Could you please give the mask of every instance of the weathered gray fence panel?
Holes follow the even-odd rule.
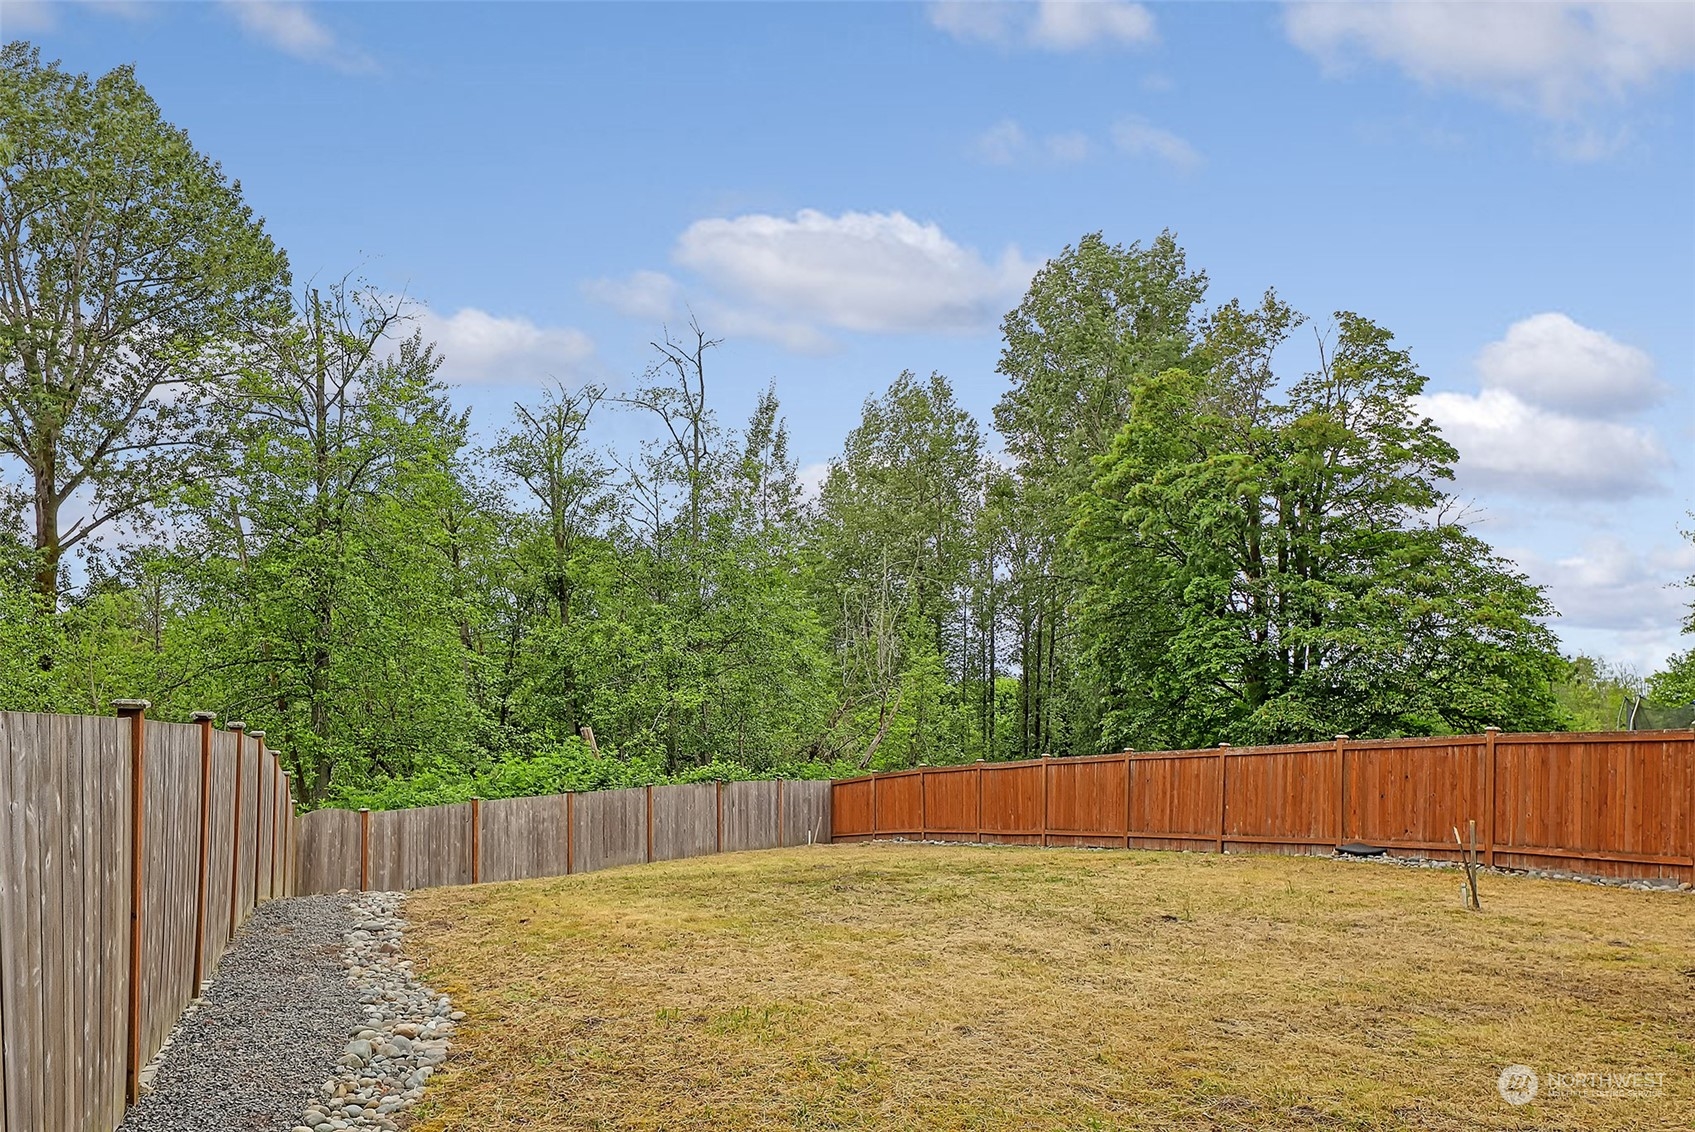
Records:
[[[260,752],[256,800],[256,824],[255,857],[253,865],[254,905],[271,897],[270,878],[270,856],[273,847],[276,792],[279,778],[273,759],[255,742]]]
[[[373,890],[405,890],[470,883],[470,803],[371,813],[368,886]],[[358,829],[354,828],[354,852],[358,853]]]
[[[198,882],[200,775],[200,735],[196,726],[146,722],[143,800],[143,857],[140,1051],[144,1063],[159,1049],[196,989],[192,987],[194,935]]]
[[[360,882],[360,834],[358,813],[344,810],[318,810],[304,815],[300,820],[300,846],[299,889],[302,894],[334,893],[343,889],[357,890]]]
[[[506,799],[480,802],[481,841],[480,852],[480,880],[487,882],[564,875],[568,870],[567,826],[567,795]]]
[[[6,818],[0,848],[0,1129],[16,1132],[61,1128],[78,1132],[108,1132],[122,1120],[126,1071],[130,849],[130,746],[127,720],[0,713],[0,815]]]
[[[646,790],[639,788],[576,794],[574,802],[574,872],[584,872],[646,861]]]
[[[654,860],[678,859],[714,853],[717,848],[717,785],[712,783],[655,787],[652,800],[653,818],[652,846]]]
[[[229,942],[229,908],[234,845],[235,734],[224,731],[214,731],[212,735],[212,755],[210,768],[206,886],[206,919],[202,966],[207,978],[214,971]]]
[[[785,780],[783,784],[782,813],[782,845],[829,844],[831,835],[830,820],[831,785],[828,780]]]
[[[410,877],[418,882],[407,887],[431,887],[470,884],[472,879],[471,871],[472,807],[469,802],[439,806],[415,811],[419,825],[414,830]]]
[[[831,834],[829,782],[791,780],[724,784],[693,784],[485,801],[478,803],[477,880],[492,882],[564,875],[654,860],[678,859],[718,852],[828,842]],[[471,804],[370,814],[368,887],[375,889],[406,889],[472,882]],[[300,818],[298,892],[332,891],[359,887],[359,815],[348,811],[317,811]]]
[[[235,875],[237,890],[237,924],[245,922],[256,905],[255,864],[258,852],[258,825],[256,819],[260,795],[259,769],[260,761],[256,740],[243,736],[239,743],[242,754],[241,760],[240,843]]]
[[[772,848],[778,845],[777,813],[778,797],[778,784],[773,781],[726,783],[723,788],[723,850],[731,851]]]

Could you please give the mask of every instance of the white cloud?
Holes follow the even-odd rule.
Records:
[[[701,317],[714,333],[732,337],[753,337],[776,343],[792,353],[816,356],[836,352],[840,347],[837,342],[815,326],[805,321],[787,318],[760,310],[728,304],[715,300],[707,300],[701,306]]]
[[[1655,376],[1653,360],[1641,350],[1618,341],[1603,332],[1584,327],[1561,312],[1537,314],[1511,325],[1503,339],[1485,346],[1475,362],[1484,387],[1508,390],[1530,403],[1556,410],[1612,418],[1633,414],[1660,402],[1667,389]]]
[[[1023,129],[1014,119],[1004,119],[991,127],[976,139],[973,147],[978,156],[987,163],[998,165],[1012,165],[1025,151],[1028,140]]]
[[[801,467],[796,472],[796,477],[801,489],[802,499],[808,502],[816,501],[821,494],[822,489],[831,469],[831,464],[826,461],[812,463]]]
[[[71,7],[67,0],[3,0],[0,4],[0,39],[16,36],[20,33],[51,31],[58,27],[58,9]],[[105,15],[133,21],[145,20],[152,14],[143,0],[78,0],[76,7]]]
[[[1545,312],[1512,324],[1501,339],[1483,346],[1474,360],[1481,388],[1476,394],[1457,392],[1432,393],[1420,398],[1420,411],[1430,416],[1460,453],[1457,475],[1464,486],[1572,500],[1614,500],[1661,491],[1663,474],[1673,463],[1652,430],[1629,419],[1661,401],[1667,389],[1654,375],[1654,363],[1647,354],[1557,312]]]
[[[1153,15],[1141,4],[1115,0],[1041,0],[1037,6],[1037,17],[1029,33],[1031,43],[1058,51],[1077,50],[1098,42],[1140,44],[1153,41],[1157,36]]]
[[[995,0],[943,0],[928,7],[931,25],[959,39],[1007,46],[1020,45],[1055,51],[1075,51],[1099,44],[1142,45],[1158,39],[1154,17],[1145,6],[1125,0],[1037,0],[1036,4],[999,2]]]
[[[594,356],[594,343],[588,335],[574,328],[540,327],[525,318],[495,316],[475,308],[464,308],[447,317],[437,315],[426,308],[419,313],[416,321],[426,340],[434,341],[445,359],[441,374],[445,379],[470,384],[532,384],[552,378],[563,378]]]
[[[1034,143],[1017,120],[1007,118],[995,124],[974,140],[971,151],[981,160],[991,165],[1008,166],[1017,164],[1033,156],[1056,163],[1073,164],[1087,159],[1093,152],[1093,143],[1086,133],[1078,130],[1049,135]]]
[[[675,316],[678,308],[678,286],[675,280],[665,273],[649,270],[638,270],[621,279],[604,278],[590,281],[582,286],[585,294],[626,316],[650,321],[663,322]]]
[[[251,36],[269,44],[281,52],[305,61],[324,64],[341,71],[354,73],[374,70],[374,62],[365,54],[340,42],[332,32],[317,20],[304,4],[287,0],[224,0],[223,6]]]
[[[0,35],[11,36],[24,32],[36,32],[50,30],[57,26],[53,6],[41,0],[6,0],[0,7]]]
[[[1132,116],[1121,120],[1113,127],[1112,136],[1115,144],[1121,151],[1133,156],[1153,156],[1165,161],[1179,170],[1192,170],[1201,163],[1201,155],[1184,139],[1139,117]]]
[[[1426,86],[1457,86],[1554,118],[1569,118],[1591,104],[1619,100],[1669,74],[1695,65],[1695,5],[1684,3],[1430,3],[1398,1],[1378,3],[1302,2],[1287,6],[1284,27],[1291,42],[1333,69],[1344,69],[1358,54],[1392,65]]]
[[[1551,560],[1530,552],[1515,552],[1511,555],[1534,580],[1547,586],[1550,598],[1561,613],[1561,627],[1664,633],[1674,637],[1688,611],[1692,592],[1678,584],[1695,571],[1695,547],[1687,543],[1641,549],[1617,537],[1588,539],[1579,553]]]
[[[1050,136],[1045,140],[1046,151],[1053,160],[1066,163],[1076,163],[1087,159],[1093,151],[1093,144],[1087,135],[1079,131],[1070,131]]]
[[[1419,398],[1418,411],[1431,417],[1460,454],[1458,475],[1465,486],[1568,499],[1618,499],[1657,491],[1671,460],[1649,430],[1615,422],[1581,419],[1528,403],[1508,389],[1486,388],[1476,395],[1444,391]]]
[[[935,223],[920,223],[900,212],[880,213],[846,212],[834,217],[811,209],[789,218],[758,214],[696,221],[678,238],[673,257],[750,313],[781,323],[797,323],[873,333],[979,331],[992,327],[1000,312],[1019,295],[1037,266],[1009,246],[993,264],[951,239]]]

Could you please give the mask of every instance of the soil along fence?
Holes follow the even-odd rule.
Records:
[[[778,780],[648,787],[484,801],[385,812],[320,810],[300,818],[298,892],[323,893],[346,889],[396,890],[558,876],[626,865],[741,850],[831,841],[831,784],[826,781]]]
[[[0,712],[0,1132],[112,1132],[142,1085],[143,1071],[257,903],[292,891],[295,822],[288,777],[258,732],[215,730],[209,714],[188,725],[148,721],[145,701],[119,702],[119,719]]]
[[[1602,876],[1695,882],[1695,733],[1688,731],[1569,734],[1504,734],[1492,729],[1481,735],[1329,743],[1107,755],[917,769],[836,781],[831,788],[834,841],[905,838],[1049,845],[1298,853],[1327,852],[1345,843],[1365,843],[1398,854],[1457,857],[1453,836],[1474,821],[1484,863],[1503,867],[1557,869]]]

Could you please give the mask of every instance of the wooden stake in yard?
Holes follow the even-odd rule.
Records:
[[[1476,823],[1474,819],[1468,821],[1471,844],[1469,854],[1465,843],[1462,839],[1456,826],[1452,829],[1461,855],[1462,863],[1466,876],[1466,886],[1468,894],[1468,908],[1477,911],[1481,910],[1476,872],[1477,868]]]

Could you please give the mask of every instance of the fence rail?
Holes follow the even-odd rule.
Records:
[[[829,781],[775,780],[771,781],[659,786],[484,801],[385,812],[318,810],[299,821],[300,893],[369,889],[408,889],[567,875],[620,866],[733,851],[829,842],[832,838]]]
[[[287,775],[258,732],[216,731],[209,715],[190,725],[148,721],[143,700],[119,703],[119,719],[0,712],[0,1024],[0,1132],[111,1132],[137,1097],[145,1068],[257,903],[291,891],[295,825]]]
[[[1485,863],[1512,868],[1549,868],[1618,878],[1667,878],[1695,882],[1695,733],[1688,731],[1569,734],[1504,734],[1492,728],[1480,735],[1416,739],[1331,742],[1270,747],[1151,752],[916,769],[838,780],[832,786],[833,841],[906,837],[929,840],[1223,851],[1315,852],[1354,842],[1437,858],[1457,857],[1452,831],[1475,819]]]

